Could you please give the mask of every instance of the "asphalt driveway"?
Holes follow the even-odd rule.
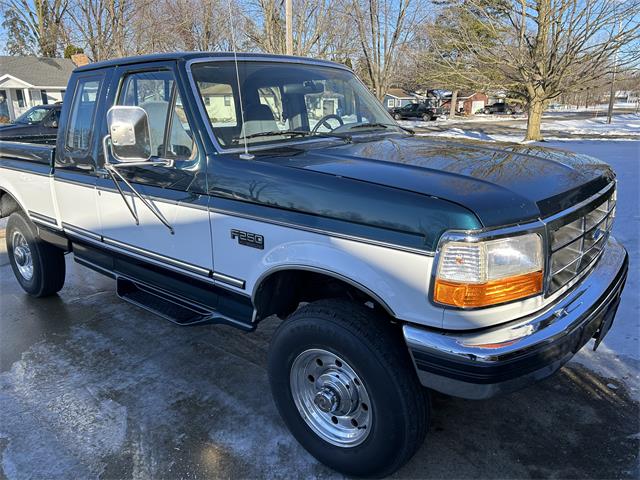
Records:
[[[42,300],[29,299],[19,290],[7,265],[0,267],[2,303],[0,325],[1,352],[0,395],[0,478],[106,478],[331,477],[335,474],[318,463],[296,444],[281,422],[270,397],[265,368],[268,340],[277,322],[270,319],[251,335],[226,327],[178,327],[116,299],[111,282],[69,261],[69,279],[60,296]],[[427,442],[410,463],[398,473],[397,477],[456,478],[554,477],[559,478],[638,478],[639,409],[618,381],[601,378],[575,362],[554,377],[523,392],[488,401],[467,401],[434,395],[433,416]]]

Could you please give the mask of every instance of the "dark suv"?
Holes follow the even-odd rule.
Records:
[[[50,141],[55,141],[57,134],[59,120],[62,107],[61,103],[50,105],[41,105],[33,107],[20,116],[11,124],[0,126],[0,140],[12,140],[35,143],[40,143]]]
[[[414,119],[419,118],[425,121],[435,120],[440,116],[444,114],[443,108],[434,106],[428,103],[412,103],[414,104],[409,104],[402,107],[390,109],[390,112],[395,120],[410,119]]]
[[[516,112],[517,108],[513,105],[503,102],[498,103],[493,103],[495,104],[485,106],[483,112],[485,114],[494,114],[498,113],[510,115]]]

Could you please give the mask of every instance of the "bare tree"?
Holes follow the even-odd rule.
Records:
[[[382,99],[387,90],[396,71],[398,60],[403,54],[404,48],[411,40],[415,32],[415,28],[421,18],[419,12],[423,11],[421,4],[418,0],[352,0],[345,5],[348,14],[352,19],[357,32],[358,40],[365,78],[378,98]]]
[[[126,56],[130,51],[128,42],[131,23],[135,10],[135,3],[131,0],[72,0],[68,13],[68,17],[73,27],[73,33],[78,39],[78,43],[86,46],[85,51],[93,62],[110,58]]]
[[[546,104],[561,95],[608,76],[612,70],[613,58],[618,54],[618,66],[629,65],[640,59],[638,11],[640,0],[459,0],[454,9],[472,15],[476,21],[456,29],[441,29],[440,33],[445,42],[456,45],[461,55],[468,59],[466,75],[482,74],[488,71],[499,74],[495,79],[495,85],[522,97],[527,105],[529,114],[526,140],[541,140],[541,118]]]
[[[343,24],[337,24],[334,9],[336,2],[331,0],[293,0],[293,54],[298,56],[335,57],[343,57],[348,55],[344,34],[346,31]],[[246,34],[250,42],[261,51],[278,54],[286,54],[284,0],[256,0],[248,4],[245,12],[248,25]]]
[[[213,51],[218,50],[229,50],[230,28],[229,9],[228,0],[165,0],[163,8],[168,20],[172,23],[172,27],[162,48],[164,50]],[[236,11],[234,14],[236,22],[239,16]]]
[[[46,57],[55,57],[66,36],[64,20],[68,5],[67,0],[7,0],[1,4],[5,13],[5,20],[2,24],[7,30],[9,49],[11,51],[11,43],[21,43],[16,53],[29,53]]]

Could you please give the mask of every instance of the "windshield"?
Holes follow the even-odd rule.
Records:
[[[34,107],[20,116],[16,119],[16,123],[30,124],[39,123],[48,115],[49,109],[40,107]]]
[[[245,61],[238,64],[240,84],[239,93],[234,62],[216,62],[196,63],[192,68],[192,73],[215,137],[221,146],[231,148],[242,146],[245,138],[249,144],[265,144],[283,142],[293,138],[317,136],[349,136],[375,130],[396,132],[400,130],[380,103],[351,72],[339,68],[300,64],[251,61]],[[244,117],[243,125],[240,107],[240,97],[242,101]]]

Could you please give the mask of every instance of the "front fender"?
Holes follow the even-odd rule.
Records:
[[[214,256],[214,271],[245,280],[245,292],[254,296],[261,283],[273,273],[284,270],[310,270],[336,277],[353,285],[373,297],[398,319],[438,327],[442,327],[442,309],[431,305],[428,299],[428,286],[433,260],[431,256],[388,246],[370,243],[364,240],[338,237],[333,235],[307,231],[283,225],[277,225],[219,213],[212,213]],[[258,233],[264,237],[264,250],[240,245],[229,233],[231,229]]]

